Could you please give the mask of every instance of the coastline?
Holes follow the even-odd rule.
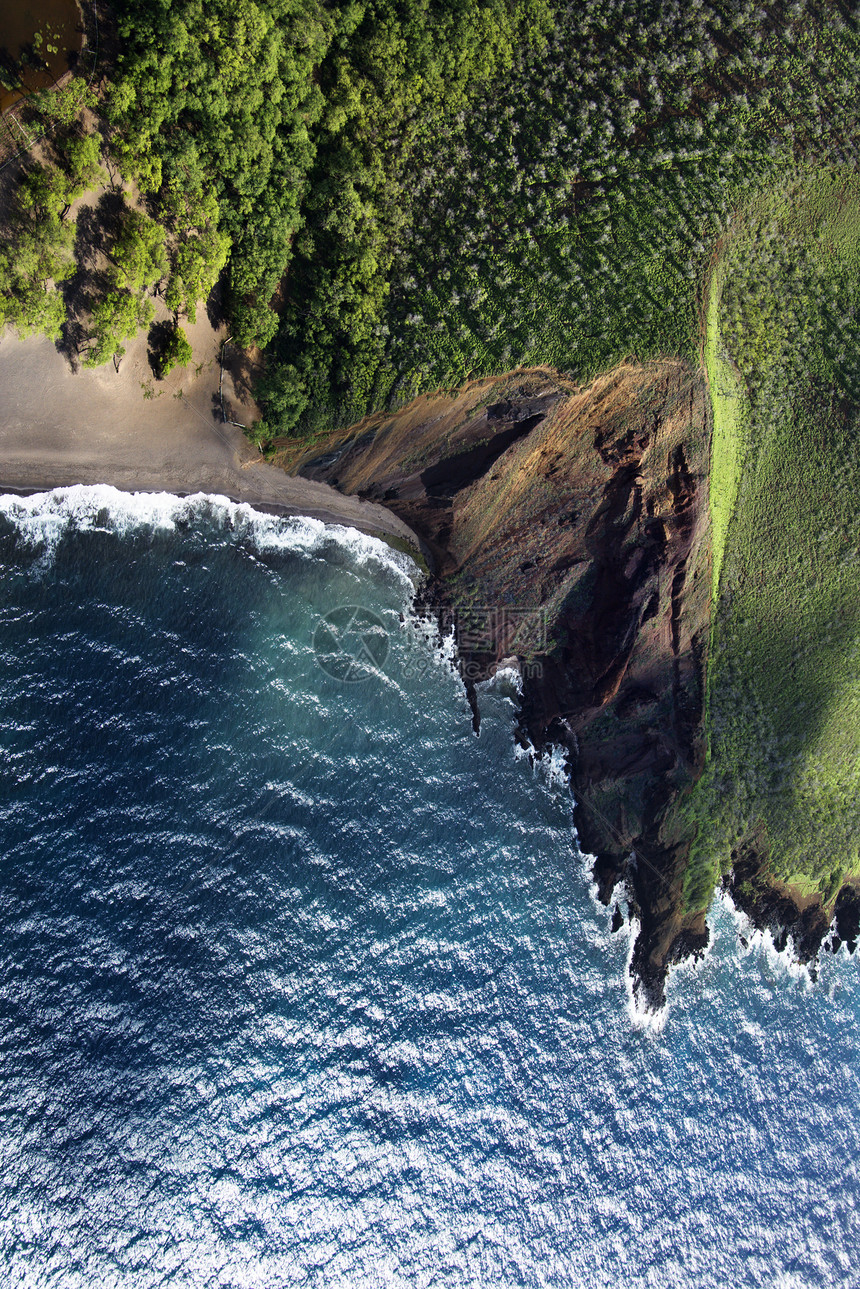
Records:
[[[168,492],[175,495],[217,494],[266,512],[289,516],[303,515],[350,527],[422,550],[422,543],[408,525],[380,504],[345,496],[326,483],[294,478],[262,461],[239,427],[220,421],[218,356],[223,336],[203,315],[193,330],[194,364],[154,383],[146,357],[145,335],[130,344],[117,374],[112,367],[74,372],[52,342],[41,337],[20,339],[6,331],[0,341],[0,493],[28,495],[68,486],[106,484],[126,492]],[[224,393],[234,420],[258,415],[244,382],[225,368]]]
[[[259,414],[249,394],[250,371],[223,369],[227,423],[221,420],[219,357],[224,335],[204,317],[193,327],[193,363],[160,382],[152,381],[143,335],[131,344],[119,367],[76,372],[50,340],[3,335],[0,344],[0,492],[23,496],[79,485],[108,485],[126,493],[213,494],[280,516],[307,516],[376,536],[430,566],[423,598],[444,611],[456,608],[458,592],[445,581],[468,566],[467,592],[487,604],[541,602],[566,650],[541,654],[535,679],[525,687],[521,729],[536,748],[555,742],[567,747],[581,844],[596,856],[594,876],[607,907],[625,897],[641,925],[630,969],[645,1009],[661,1009],[669,966],[701,952],[708,938],[703,914],[685,915],[682,894],[688,843],[672,822],[674,802],[700,771],[703,679],[707,624],[706,464],[700,455],[710,416],[698,375],[677,362],[622,367],[579,390],[544,369],[525,369],[448,394],[422,397],[400,410],[312,444],[284,469],[265,463],[234,421],[249,422]],[[798,904],[747,858],[727,886],[738,907],[782,944],[790,933],[800,961],[815,960],[835,915],[835,945],[860,939],[860,893],[846,887],[830,918],[816,900]],[[630,480],[661,524],[662,544],[648,555],[639,526],[640,503],[629,505]],[[592,565],[599,594],[565,614],[573,582]],[[461,658],[479,671],[497,660],[470,653],[461,639]],[[655,420],[655,446],[648,448],[646,409]],[[632,429],[642,441],[632,457],[627,442]],[[549,581],[539,570],[551,558]]]
[[[422,590],[422,604],[446,614],[455,627],[459,657],[469,684],[486,679],[500,660],[514,653],[525,665],[517,738],[536,750],[564,747],[579,845],[594,858],[593,875],[606,908],[614,901],[616,930],[622,901],[638,927],[630,969],[638,1005],[655,1013],[663,1007],[669,967],[702,951],[709,940],[704,907],[687,908],[683,884],[691,838],[675,808],[704,765],[703,704],[709,611],[710,549],[707,475],[711,412],[700,371],[680,359],[621,364],[581,388],[546,368],[522,369],[460,390],[419,397],[403,407],[316,441],[289,463],[295,472],[386,503],[420,534],[434,557],[435,575]],[[473,727],[479,728],[479,711],[472,701]]]

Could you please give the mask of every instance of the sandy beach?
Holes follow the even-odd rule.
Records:
[[[385,507],[342,495],[328,485],[290,477],[261,460],[255,447],[236,426],[222,422],[219,395],[219,356],[225,332],[212,326],[202,308],[196,324],[185,328],[195,352],[193,363],[160,381],[154,380],[147,358],[145,333],[131,343],[116,372],[112,363],[98,369],[74,372],[52,342],[38,336],[22,340],[7,329],[0,340],[0,492],[30,493],[75,484],[108,484],[128,492],[214,493],[270,510],[311,516],[419,545],[412,531]],[[223,389],[228,418],[245,423],[259,415],[240,375],[232,376],[225,368]]]

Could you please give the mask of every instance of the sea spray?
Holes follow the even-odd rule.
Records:
[[[0,494],[0,511],[27,545],[51,558],[63,537],[71,531],[112,533],[120,538],[134,534],[167,534],[203,525],[237,543],[248,541],[260,552],[292,551],[312,555],[341,550],[357,568],[384,568],[400,576],[404,589],[412,589],[417,568],[409,556],[379,539],[348,526],[329,524],[312,517],[302,516],[285,518],[260,512],[248,504],[234,502],[223,496],[200,493],[181,498],[169,493],[125,492],[108,485],[78,485],[25,496]]]

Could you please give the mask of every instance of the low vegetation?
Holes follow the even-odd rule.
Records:
[[[686,880],[690,906],[707,904],[720,867],[727,870],[735,853],[749,847],[767,862],[773,875],[807,895],[814,892],[831,902],[848,874],[857,874],[860,827],[860,478],[860,180],[854,173],[806,169],[741,215],[727,240],[716,277],[706,353],[715,406],[712,502],[720,595],[715,608],[709,679],[710,765],[693,798],[700,839]]]
[[[713,272],[707,302],[704,360],[708,378],[713,417],[711,467],[709,483],[712,530],[712,601],[717,601],[729,522],[734,511],[743,464],[741,453],[745,439],[743,427],[748,416],[748,401],[746,388],[723,341],[720,326],[720,313],[723,279],[723,270],[721,265]]]

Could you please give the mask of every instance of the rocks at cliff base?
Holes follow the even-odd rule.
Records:
[[[692,838],[677,804],[703,771],[705,674],[710,606],[710,531],[707,488],[712,413],[702,374],[683,361],[623,364],[583,388],[545,368],[474,383],[457,392],[422,397],[395,413],[377,415],[296,457],[295,471],[385,504],[423,540],[434,569],[420,596],[420,607],[437,614],[445,631],[453,627],[476,732],[481,726],[475,685],[516,659],[521,688],[518,738],[540,752],[551,744],[564,746],[576,808],[575,822],[583,852],[595,855],[594,876],[600,897],[608,907],[619,884],[640,927],[630,960],[637,1002],[646,1009],[663,1006],[668,966],[703,950],[709,938],[703,913],[684,910],[683,884]],[[778,902],[765,916],[792,931],[802,951],[822,942],[821,911],[797,918]],[[837,920],[837,935],[857,942],[860,914],[845,902]],[[621,914],[616,900],[611,925],[617,931]],[[733,889],[743,901],[742,877]]]

